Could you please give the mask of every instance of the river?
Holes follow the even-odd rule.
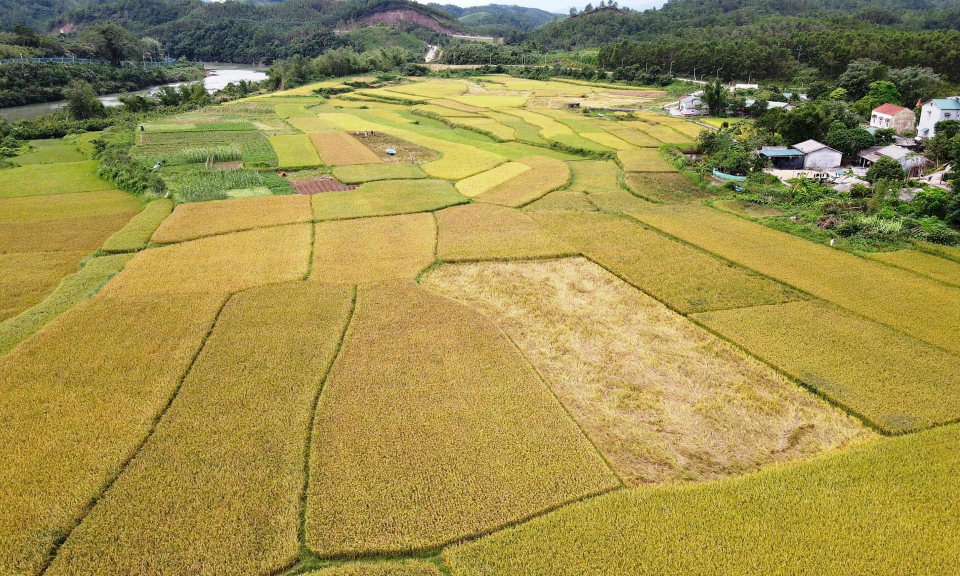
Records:
[[[211,93],[223,88],[230,83],[236,83],[242,80],[258,82],[267,79],[266,67],[253,65],[222,63],[203,63],[207,74],[203,81],[205,88]],[[0,117],[12,122],[23,120],[32,120],[41,115],[56,112],[63,108],[63,101],[32,104],[5,108],[0,108]],[[154,86],[142,90],[120,94],[111,94],[98,97],[105,106],[112,107],[120,105],[119,96],[124,95],[152,95],[163,86]],[[172,83],[167,85],[176,87],[184,83]]]

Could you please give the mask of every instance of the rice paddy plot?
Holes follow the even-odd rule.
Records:
[[[435,115],[444,118],[477,118],[479,114],[469,111],[453,108],[449,108],[441,105],[433,104],[418,105],[412,109],[415,112],[423,112],[429,115]]]
[[[112,187],[96,177],[96,161],[77,162],[56,164],[39,164],[13,168],[0,171],[0,198],[61,194],[105,190]]]
[[[705,128],[694,123],[686,120],[671,119],[663,122],[663,124],[692,140],[694,140],[698,138],[700,134]]]
[[[304,573],[304,576],[442,576],[441,572],[434,563],[412,560],[361,562],[354,563],[340,564],[317,570]]]
[[[87,251],[62,251],[58,252],[44,252],[0,254],[0,321],[16,315],[40,302],[60,281],[63,277],[75,271],[81,259],[88,255]]]
[[[780,303],[800,299],[801,294],[779,283],[731,265],[641,226],[623,217],[597,213],[559,213],[537,212],[530,215],[540,224],[588,257],[635,286],[683,314],[701,311]]]
[[[91,252],[99,247],[116,231],[123,227],[131,217],[136,214],[136,210],[125,213],[74,217],[51,220],[28,222],[9,221],[0,223],[0,253],[69,251],[84,251]]]
[[[103,190],[105,191],[39,196],[26,196],[0,199],[0,223],[8,221],[30,222],[54,220],[59,218],[118,214],[131,214],[140,210],[140,202],[132,195],[115,190]]]
[[[620,169],[613,161],[579,160],[568,163],[571,173],[571,181],[567,189],[589,194],[618,189],[619,185],[618,177]]]
[[[484,204],[470,204],[446,209],[437,213],[439,225],[439,238],[437,248],[437,259],[444,261],[515,259],[571,255],[576,253],[573,249],[543,229],[527,215],[509,208]]]
[[[4,472],[0,477],[0,574],[37,574],[55,544],[68,534],[92,500],[100,494],[147,435],[153,423],[170,400],[222,304],[223,296],[195,295],[145,299],[113,299],[99,295],[70,310],[0,359],[0,420],[0,459]]]
[[[696,316],[699,321],[836,402],[859,414],[887,433],[903,433],[960,419],[960,358],[916,339],[821,301],[808,301],[772,306],[706,313]]]
[[[310,249],[311,226],[307,224],[294,224],[221,235],[143,251],[128,263],[124,270],[103,288],[102,293],[110,296],[163,295],[186,293],[231,293],[261,285],[302,279],[306,275]]]
[[[376,163],[380,161],[379,157],[351,135],[343,132],[324,132],[326,133],[311,134],[310,139],[325,164],[333,166]]]
[[[873,436],[860,423],[660,304],[589,261],[571,258],[530,262],[487,262],[442,266],[431,271],[420,284],[479,310],[500,325],[537,369],[626,484],[702,481],[746,473],[764,467],[840,448]]]
[[[131,219],[126,225],[111,236],[103,245],[103,251],[110,253],[133,252],[145,248],[151,237],[164,220],[170,215],[173,209],[173,201],[164,198],[151,201],[142,211]]]
[[[312,111],[306,109],[306,106],[312,105],[308,103],[304,104],[288,103],[279,103],[274,105],[275,112],[281,119],[308,118],[316,118],[316,114]]]
[[[528,98],[523,96],[474,95],[466,95],[449,98],[455,101],[470,106],[480,108],[486,108],[496,110],[521,107],[527,102]]]
[[[661,123],[661,120],[652,118],[648,121],[632,121],[622,122],[625,126],[639,130],[644,132],[660,142],[668,144],[688,144],[692,142],[692,139],[680,133]]]
[[[585,138],[603,146],[616,150],[628,150],[634,147],[633,145],[614,135],[606,132],[581,132],[580,135]]]
[[[946,259],[960,262],[960,247],[954,247],[931,243],[929,242],[917,241],[915,244],[918,250],[939,256]]]
[[[332,167],[333,175],[342,182],[350,184],[360,184],[366,182],[385,180],[401,180],[426,178],[427,176],[419,165],[410,163],[385,163],[349,165]]]
[[[80,574],[98,575],[194,573],[272,573],[290,564],[299,551],[300,492],[304,483],[304,449],[314,402],[349,318],[353,289],[300,282],[254,289],[237,295],[226,304],[201,352],[156,431],[110,490],[65,542],[47,573],[51,575]]]
[[[467,127],[474,130],[491,136],[500,141],[511,141],[515,140],[515,130],[512,128],[490,118],[456,118],[452,120],[455,125]]]
[[[635,148],[633,149],[619,151],[617,155],[621,162],[626,172],[676,172],[676,169],[664,160],[660,155],[659,149],[647,148]]]
[[[630,144],[640,147],[659,148],[663,143],[645,132],[625,125],[621,126],[622,122],[604,127],[608,132],[614,136]]]
[[[905,333],[955,353],[960,353],[960,307],[955,305],[960,299],[960,290],[914,274],[823,246],[696,203],[684,203],[649,207],[631,214],[644,223],[748,268],[769,276],[861,315],[895,328]]]
[[[463,81],[457,80],[440,80],[438,81],[428,81],[391,87],[389,91],[429,98],[460,96],[466,92],[467,88]]]
[[[312,137],[302,134],[286,135],[272,136],[269,141],[275,152],[278,159],[278,167],[282,169],[298,169],[318,166],[322,164],[316,149],[311,141]]]
[[[13,158],[13,162],[20,166],[63,163],[82,162],[88,159],[86,155],[80,151],[76,145],[61,139],[50,139],[48,140],[33,140],[29,142],[30,147],[29,151]]]
[[[625,181],[630,188],[643,197],[664,202],[679,202],[707,197],[709,194],[704,191],[677,172],[668,173],[634,172],[626,172]]]
[[[643,199],[621,188],[614,188],[589,194],[589,200],[597,209],[603,212],[619,215],[644,208],[652,204],[648,201]]]
[[[531,168],[502,183],[498,184],[476,196],[476,201],[514,207],[518,207],[531,202],[554,190],[558,189],[567,184],[570,179],[570,171],[565,162],[542,156],[520,158],[517,162]]]
[[[179,205],[170,217],[163,221],[152,237],[153,241],[160,244],[168,244],[228,233],[287,224],[308,222],[312,219],[309,198],[297,195],[257,197],[226,200],[222,201]]]
[[[954,425],[916,434],[883,440],[790,467],[778,467],[752,475],[695,486],[643,488],[602,496],[549,514],[528,523],[445,551],[444,558],[454,576],[581,576],[585,574],[651,574],[679,576],[708,572],[712,574],[816,574],[831,576],[890,574],[951,574],[960,554],[960,518],[952,504],[960,487],[960,426]]]
[[[137,144],[131,151],[131,157],[146,162],[153,162],[170,158],[189,150],[201,148],[209,149],[219,147],[234,147],[240,150],[242,159],[246,162],[260,162],[275,165],[276,159],[266,137],[258,131],[236,131],[234,132],[208,132],[152,133],[138,134]]]
[[[313,435],[306,517],[307,547],[323,556],[387,553],[430,549],[450,541],[492,530],[562,503],[618,486],[616,479],[540,379],[502,332],[478,313],[408,282],[360,288],[355,316],[321,395]]]
[[[80,270],[65,277],[55,289],[37,304],[15,316],[6,319],[0,325],[0,356],[8,352],[21,342],[58,316],[92,295],[114,275],[120,271],[132,255],[123,254],[93,258],[86,261]]]
[[[318,221],[402,214],[430,211],[468,202],[467,198],[458,193],[450,182],[434,180],[386,180],[366,183],[351,191],[325,193],[312,196],[312,203],[315,217]]]
[[[558,211],[596,211],[597,209],[591,202],[587,195],[583,192],[572,190],[560,190],[550,193],[538,200],[522,208],[526,212],[545,211],[549,212]]]
[[[960,287],[960,262],[951,261],[933,254],[912,250],[902,250],[904,251],[873,253],[867,257],[944,283]]]
[[[433,216],[429,214],[409,214],[405,215],[323,222],[317,224],[314,235],[313,263],[310,278],[319,282],[360,284],[395,279],[413,279],[436,259],[434,253],[437,232]]]
[[[459,181],[456,185],[457,190],[465,196],[473,198],[531,169],[528,165],[518,162],[507,162],[487,171]]]
[[[443,140],[411,131],[394,131],[397,136],[421,146],[440,152],[442,158],[428,163],[423,166],[425,172],[432,177],[447,180],[460,180],[493,168],[504,162],[505,158],[497,154],[479,149],[466,143],[459,143]],[[473,134],[478,138],[484,137]]]
[[[484,113],[484,115],[495,120],[514,131],[514,139],[535,144],[546,144],[546,142],[540,135],[540,127],[528,123],[522,119],[502,112],[489,111]]]

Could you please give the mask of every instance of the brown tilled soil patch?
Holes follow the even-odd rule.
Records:
[[[424,163],[439,159],[439,154],[432,150],[418,146],[409,142],[381,132],[374,134],[368,132],[365,137],[361,131],[360,136],[355,138],[379,157],[382,162],[408,162]],[[398,154],[392,156],[385,153],[387,149],[394,149]]]
[[[356,186],[344,184],[330,176],[322,176],[316,180],[294,181],[290,182],[298,194],[305,195],[312,195],[320,193],[339,191],[352,190],[356,188]]]
[[[232,170],[239,169],[243,167],[243,161],[230,161],[228,162],[218,162],[213,165],[214,169],[219,170],[227,171]]]

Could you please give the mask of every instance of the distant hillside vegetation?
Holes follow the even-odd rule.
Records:
[[[234,1],[219,3],[200,0],[38,0],[0,0],[3,11],[0,27],[8,27],[7,6],[14,6],[24,22],[40,31],[72,33],[97,22],[114,21],[138,36],[156,38],[170,55],[198,60],[257,63],[300,55],[313,58],[329,48],[352,47],[360,49],[374,45],[369,34],[346,34],[350,30],[386,23],[387,28],[374,34],[380,47],[394,46],[409,49],[424,42],[439,43],[441,35],[460,33],[460,24],[446,13],[408,0],[300,0],[245,2]]]
[[[548,22],[566,17],[565,15],[557,14],[538,9],[519,6],[494,4],[464,8],[449,4],[444,5],[431,3],[430,7],[443,11],[455,18],[462,24],[466,26],[502,26],[527,30],[536,28]]]

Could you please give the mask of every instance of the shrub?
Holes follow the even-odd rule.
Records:
[[[906,180],[906,173],[899,163],[891,158],[883,156],[872,166],[868,170],[866,176],[866,180],[872,183],[882,180],[887,180],[893,182],[902,182]]]

